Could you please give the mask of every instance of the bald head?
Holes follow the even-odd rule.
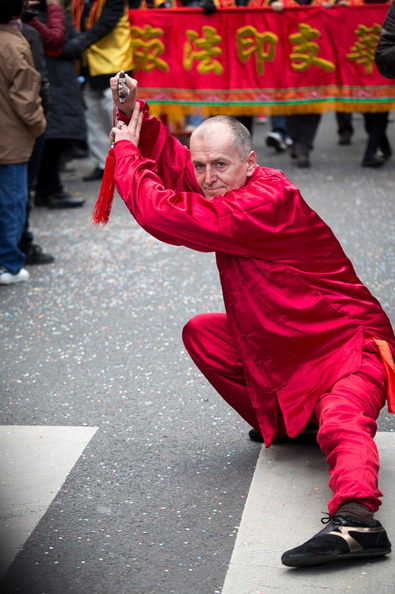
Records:
[[[233,148],[238,154],[241,161],[244,161],[248,155],[252,150],[252,142],[251,135],[247,128],[239,121],[236,118],[224,115],[219,115],[207,119],[202,122],[191,135],[191,143],[195,136],[199,136],[202,138],[210,131],[217,129],[219,134],[225,134],[225,130],[230,136],[231,144]]]

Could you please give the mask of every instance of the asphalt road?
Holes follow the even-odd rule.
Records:
[[[76,171],[64,174],[66,189],[87,199],[84,207],[66,212],[35,208],[31,221],[37,243],[56,256],[55,264],[31,268],[31,281],[0,289],[1,343],[1,425],[93,426],[99,428],[4,578],[1,591],[28,594],[100,593],[111,594],[215,594],[221,591],[260,447],[248,440],[248,425],[229,409],[192,364],[183,347],[180,334],[186,321],[199,312],[224,310],[213,256],[162,244],[141,230],[117,198],[108,227],[96,228],[89,221],[100,183],[83,183],[80,177],[91,169],[91,162],[73,161]],[[297,169],[286,154],[278,155],[263,142],[270,125],[257,125],[253,135],[260,164],[281,169],[301,190],[307,202],[331,225],[355,266],[358,273],[395,323],[395,158],[378,170],[362,168],[360,164],[366,139],[361,116],[353,118],[356,130],[351,147],[338,146],[334,113],[324,115],[309,170]],[[379,423],[380,431],[395,431],[394,418],[383,409]],[[389,123],[389,136],[395,149],[395,123]]]

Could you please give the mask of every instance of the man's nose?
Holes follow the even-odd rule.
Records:
[[[208,166],[207,166],[205,172],[205,183],[209,185],[213,182],[215,176],[212,167]]]

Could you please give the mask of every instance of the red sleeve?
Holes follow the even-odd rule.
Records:
[[[201,251],[217,251],[240,256],[261,258],[296,265],[316,243],[317,236],[325,239],[330,230],[304,202],[299,192],[279,171],[258,167],[242,188],[216,197],[210,201],[204,197],[196,181],[188,149],[171,136],[163,123],[148,115],[146,105],[142,103],[144,117],[138,150],[130,141],[118,141],[114,148],[116,160],[115,179],[118,192],[137,221],[146,231],[162,241],[176,245],[182,245]],[[130,118],[121,118],[128,122]]]
[[[222,251],[245,255],[244,249],[235,245],[230,227],[227,222],[227,210],[221,198],[209,201],[198,191],[193,191],[184,186],[184,191],[165,188],[159,175],[155,161],[142,157],[139,151],[131,142],[125,140],[116,142],[114,148],[116,161],[115,170],[115,179],[117,191],[140,226],[159,240],[175,245],[182,245],[200,251]],[[181,188],[182,178],[176,185]]]
[[[344,262],[344,254],[330,229],[304,201],[297,189],[278,171],[258,167],[242,188],[208,200],[181,175],[177,180],[176,189],[164,185],[154,160],[145,158],[131,142],[125,140],[115,143],[115,179],[117,191],[140,226],[159,240],[175,245],[182,245],[200,251],[216,251],[239,256],[263,259],[311,272],[316,272],[316,267],[325,268],[325,262]],[[176,155],[175,164],[183,159]],[[185,154],[183,147],[181,157]]]
[[[157,170],[160,177],[165,188],[170,188],[176,191],[180,191],[190,189],[200,193],[200,189],[196,181],[190,158],[189,150],[170,134],[165,124],[153,116],[149,115],[149,108],[146,102],[139,100],[141,110],[143,114],[143,122],[139,145],[139,151],[142,156],[154,160],[157,165]],[[129,123],[130,117],[118,112],[117,119]]]
[[[45,51],[51,51],[60,50],[63,46],[65,39],[65,16],[64,7],[53,4],[49,4],[47,7],[47,24],[42,23],[37,17],[34,18],[28,23],[38,31],[41,37]]]
[[[117,191],[140,226],[159,240],[175,245],[182,245],[200,251],[213,251],[248,257],[273,257],[278,250],[284,230],[291,228],[295,205],[284,208],[284,193],[281,180],[267,178],[259,168],[246,185],[235,191],[230,191],[224,196],[218,196],[208,201],[202,194],[195,181],[193,187],[187,180],[178,166],[185,154],[184,146],[171,162],[182,174],[177,180],[175,189],[164,185],[155,161],[143,157],[136,146],[126,140],[116,142],[114,148],[116,162],[115,169],[115,179]]]

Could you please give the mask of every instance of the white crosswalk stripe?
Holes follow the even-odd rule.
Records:
[[[0,577],[3,575],[53,500],[88,443],[96,432],[97,427],[35,426],[0,426],[0,553]]]
[[[294,446],[275,444],[268,449],[262,448],[245,507],[223,589],[221,594],[257,594],[270,593],[315,594],[322,589],[337,593],[353,591],[362,594],[392,594],[394,590],[394,568],[392,555],[374,560],[370,559],[346,562],[302,570],[288,569],[281,564],[281,555],[286,550],[302,543],[324,527],[318,522],[326,508],[326,504],[330,496],[328,481],[328,468],[323,454],[313,446]],[[392,543],[395,538],[395,515],[393,511],[395,506],[395,433],[377,433],[376,441],[379,448],[381,463],[379,485],[384,494],[382,507],[374,517],[382,522]]]

